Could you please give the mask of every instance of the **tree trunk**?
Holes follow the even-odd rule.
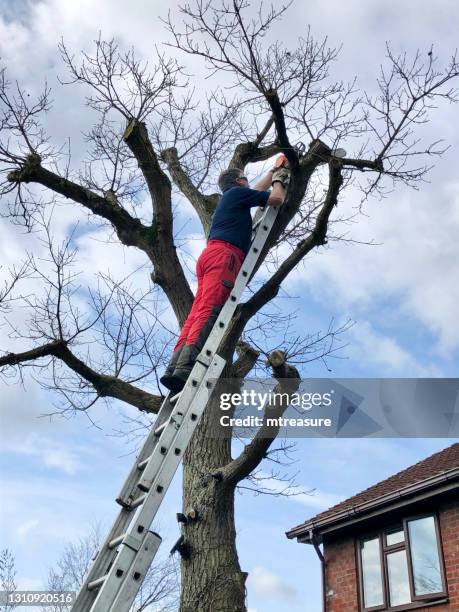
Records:
[[[209,434],[212,419],[218,412],[210,404],[202,418],[184,457],[183,499],[185,515],[192,508],[198,511],[197,521],[187,523],[183,529],[185,549],[185,554],[189,554],[189,559],[182,559],[182,576],[180,612],[245,612],[245,582],[247,574],[241,571],[236,548],[236,535],[234,517],[234,488],[210,474],[217,474],[219,469],[231,460],[230,440],[213,439]]]

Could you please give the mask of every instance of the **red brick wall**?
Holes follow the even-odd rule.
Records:
[[[357,612],[359,609],[358,605],[357,574],[354,538],[347,538],[338,540],[330,544],[324,545],[324,554],[326,565],[326,572],[325,591],[327,604],[326,608],[327,612]]]
[[[346,537],[327,543],[324,547],[324,556],[327,564],[326,569],[326,612],[359,612],[358,581],[355,546],[355,541],[353,537]],[[449,603],[445,604],[419,608],[423,612],[432,612],[459,611],[459,502],[448,502],[441,505],[437,510],[439,518],[448,593]]]
[[[440,528],[442,540],[443,556],[445,564],[447,587],[449,598],[449,604],[443,606],[431,607],[424,610],[427,611],[439,612],[443,610],[454,610],[459,611],[459,502],[451,502],[442,507],[439,512]]]

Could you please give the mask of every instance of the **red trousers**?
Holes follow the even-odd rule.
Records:
[[[197,292],[191,309],[182,329],[176,345],[174,351],[178,350],[184,342],[189,345],[194,344],[203,345],[219,310],[228,298],[245,256],[244,252],[237,247],[227,242],[219,240],[210,240],[198,259],[196,267],[196,271],[198,282]]]

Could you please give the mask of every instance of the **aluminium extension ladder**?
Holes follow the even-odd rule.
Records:
[[[254,222],[252,243],[228,299],[225,303],[182,391],[174,396],[170,392],[163,402],[154,425],[139,454],[116,501],[120,504],[122,508],[107,537],[97,554],[72,608],[72,612],[128,612],[161,543],[161,537],[149,529],[209,399],[213,381],[219,378],[226,363],[216,352],[243,292],[251,277],[279,210],[267,205],[265,210],[258,209]]]

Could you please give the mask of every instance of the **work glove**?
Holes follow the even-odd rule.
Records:
[[[289,163],[287,158],[284,154],[280,154],[277,158],[275,164],[273,171],[274,170],[276,170],[282,167],[289,167]]]
[[[288,168],[281,166],[273,172],[272,181],[272,185],[277,182],[280,182],[283,186],[285,190],[289,184],[290,176],[290,171]]]

